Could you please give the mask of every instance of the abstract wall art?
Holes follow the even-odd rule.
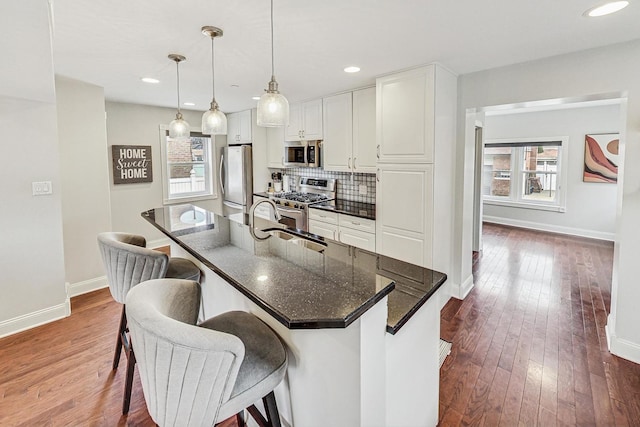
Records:
[[[585,135],[585,148],[584,167],[583,182],[610,183],[616,183],[617,181],[619,158],[619,133],[609,133],[607,134],[589,134]]]

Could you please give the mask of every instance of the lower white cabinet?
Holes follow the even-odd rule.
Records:
[[[330,212],[311,208],[309,211],[309,232],[323,237],[338,241],[356,247],[373,252],[376,248],[375,237],[375,221],[369,219],[357,217],[341,213]]]

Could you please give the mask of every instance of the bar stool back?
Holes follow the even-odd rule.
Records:
[[[160,426],[212,426],[236,414],[240,426],[245,425],[240,414],[246,407],[260,426],[281,426],[273,390],[283,380],[287,366],[286,350],[276,333],[254,315],[245,312],[231,311],[212,318],[196,326],[201,287],[191,280],[159,279],[140,284],[129,292],[126,305],[131,334],[136,343],[139,371],[146,403],[152,419]],[[253,404],[262,398],[266,412],[266,419]]]
[[[168,277],[199,281],[201,272],[194,263],[184,258],[170,257],[162,252],[146,248],[146,239],[142,236],[119,232],[105,232],[98,235],[98,243],[105,268],[110,292],[115,301],[123,305],[113,360],[113,370],[117,369],[123,347],[127,358],[127,372],[123,402],[123,414],[128,413],[129,408],[134,369],[136,361],[131,343],[127,336],[128,332],[125,305],[126,296],[130,289],[142,282],[147,280]]]

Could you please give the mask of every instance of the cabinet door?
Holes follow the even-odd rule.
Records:
[[[272,168],[283,168],[284,166],[283,162],[284,158],[284,134],[285,132],[283,127],[272,127],[266,128],[267,148],[267,167]]]
[[[301,104],[290,104],[290,108],[289,123],[286,127],[285,138],[286,141],[301,141],[301,132],[303,128],[301,111],[302,113]]]
[[[376,247],[375,242],[375,234],[361,231],[344,227],[340,227],[339,232],[339,241],[346,244],[366,250],[375,251]]]
[[[379,162],[392,163],[433,163],[433,158],[435,113],[434,108],[434,102],[435,66],[429,66],[379,78],[376,85],[377,93],[376,99],[377,105],[376,128],[377,143],[379,147]]]
[[[352,163],[353,171],[360,173],[375,173],[377,160],[376,153],[376,88],[369,88],[353,92],[353,147],[352,152],[353,156]]]
[[[240,118],[239,113],[232,113],[227,115],[227,144],[238,144],[240,137]]]
[[[380,164],[378,172],[379,181],[376,187],[376,252],[414,264],[430,268],[432,263],[432,246],[433,226],[432,222],[433,204],[433,165],[427,164],[422,165],[400,164]]]
[[[319,140],[323,139],[323,120],[322,99],[311,101],[302,104],[303,127],[302,127],[304,140]]]
[[[353,159],[352,152],[352,100],[351,93],[347,93],[326,98],[323,99],[323,125],[324,139],[322,145],[323,166],[324,170],[335,171],[351,171]]]
[[[239,142],[246,143],[252,143],[252,110],[246,110],[238,113],[237,112],[239,120],[238,127]]]
[[[334,240],[336,240],[336,236],[338,229],[337,225],[325,223],[320,221],[310,219],[308,222],[309,226],[309,233],[316,234],[316,235]]]

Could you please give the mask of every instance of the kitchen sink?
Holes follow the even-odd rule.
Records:
[[[270,235],[281,239],[317,252],[321,252],[325,250],[327,246],[325,242],[316,241],[294,232],[283,229],[277,228],[268,228],[261,231]]]

